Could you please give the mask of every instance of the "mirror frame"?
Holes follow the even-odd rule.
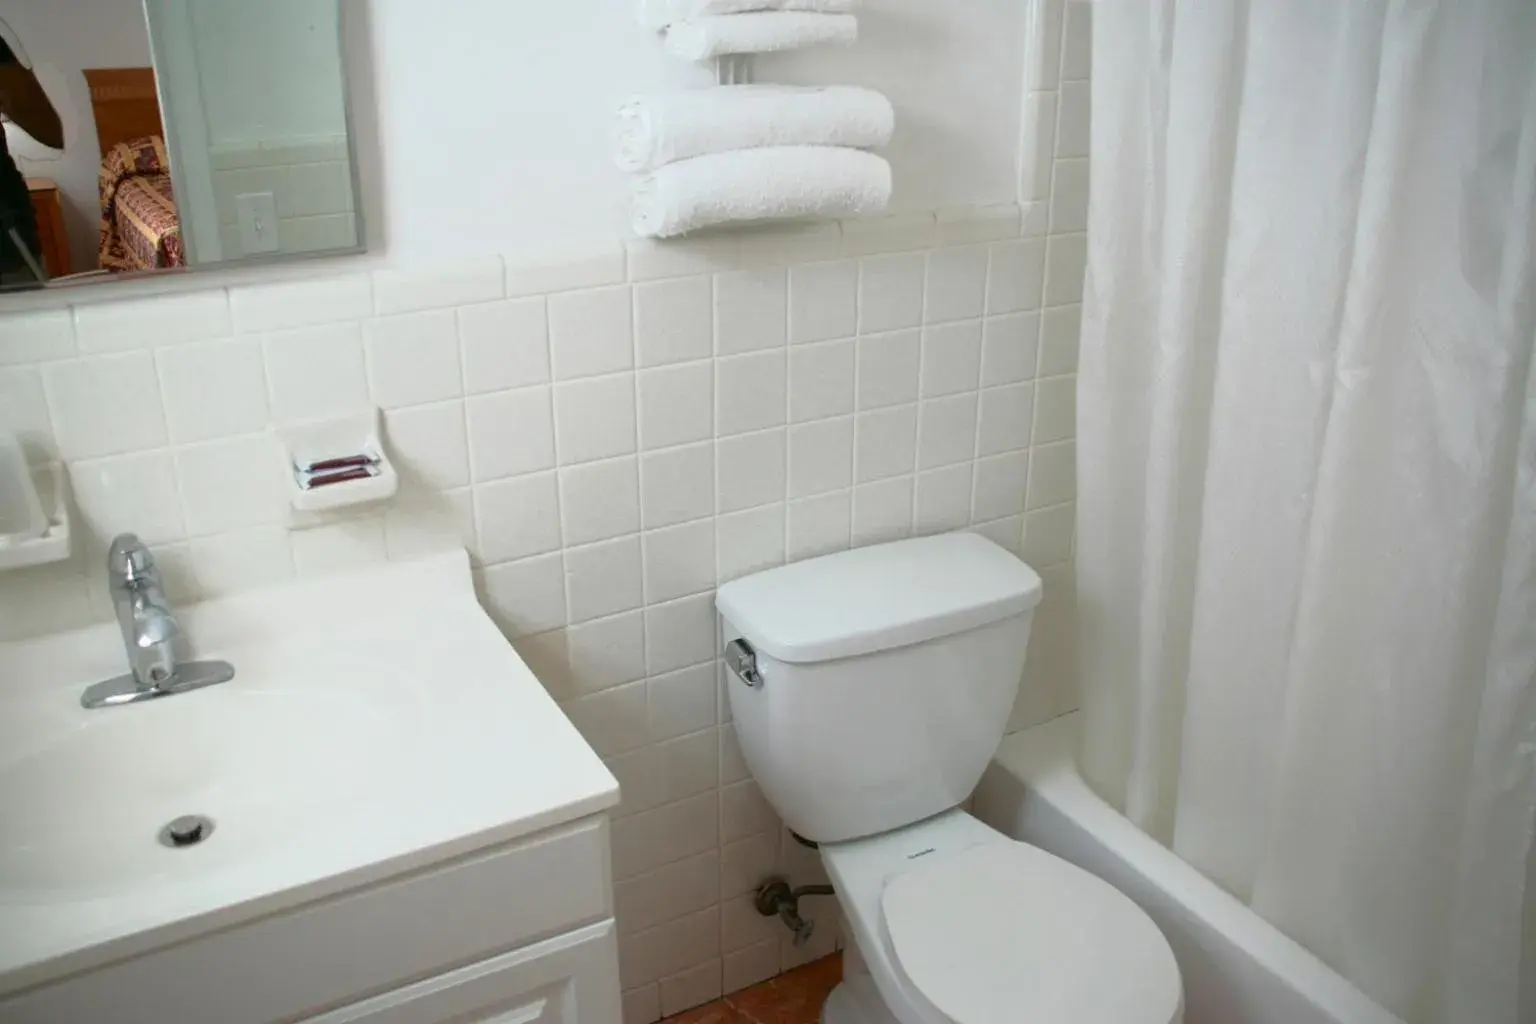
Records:
[[[352,105],[359,92],[354,86],[353,76],[366,70],[357,68],[349,42],[349,32],[362,30],[347,13],[348,0],[334,0],[340,83],[357,241],[353,246],[293,253],[264,253],[200,264],[192,262],[196,251],[190,235],[183,236],[189,261],[185,266],[139,270],[114,273],[53,278],[35,285],[0,289],[0,297],[71,292],[103,285],[182,279],[201,273],[281,266],[307,261],[367,255],[370,241],[366,212],[369,206],[363,194],[357,134],[358,116]],[[162,112],[162,120],[166,120],[167,97],[160,85],[159,70],[163,56],[149,25],[148,0],[137,3],[143,15],[149,40],[151,63],[156,71],[157,92]],[[181,147],[173,144],[168,130],[166,143],[171,155],[172,185],[178,195],[186,195],[183,162],[179,157]],[[0,18],[0,28],[25,66],[31,66],[14,30]],[[184,6],[197,0],[180,0]]]

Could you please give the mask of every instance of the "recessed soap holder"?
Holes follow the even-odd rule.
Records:
[[[276,431],[285,463],[284,469],[291,507],[300,512],[319,512],[388,499],[398,491],[399,480],[380,440],[377,409],[350,416],[297,425]]]
[[[62,464],[53,463],[34,471],[27,471],[23,463],[21,476],[17,476],[12,468],[6,468],[7,477],[0,484],[7,492],[14,486],[17,493],[36,498],[41,517],[22,530],[0,532],[0,571],[23,568],[60,561],[69,557],[71,549],[71,525],[65,493],[65,473]]]

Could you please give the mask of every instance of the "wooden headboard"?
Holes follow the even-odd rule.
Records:
[[[117,143],[144,136],[157,135],[163,138],[164,133],[153,67],[132,68],[83,69],[89,87],[100,153],[103,157]]]

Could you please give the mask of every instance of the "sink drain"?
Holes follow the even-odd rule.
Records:
[[[158,839],[161,844],[170,848],[184,848],[199,844],[210,836],[215,827],[212,819],[203,815],[187,815],[176,818],[162,828],[158,834]]]

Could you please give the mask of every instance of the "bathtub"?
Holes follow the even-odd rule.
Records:
[[[1181,970],[1185,992],[1185,1024],[1402,1024],[1401,1020],[1129,822],[1091,791],[1075,767],[1079,715],[1071,714],[1006,738],[976,793],[973,814],[996,829],[1048,851],[1103,878],[1134,899],[1156,921],[1170,943]]]

